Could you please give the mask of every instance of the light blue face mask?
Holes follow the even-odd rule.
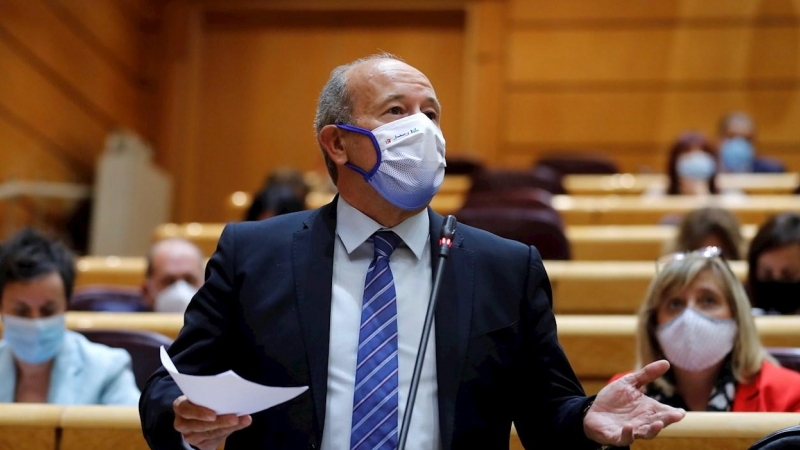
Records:
[[[741,173],[747,173],[752,172],[755,155],[754,149],[751,143],[743,138],[739,137],[725,140],[722,144],[720,150],[720,157],[723,169],[728,172]]]
[[[676,169],[677,173],[680,177],[698,181],[708,181],[714,174],[716,170],[716,164],[713,158],[708,154],[702,151],[696,150],[680,156],[677,162]]]
[[[65,315],[61,314],[46,318],[38,319],[30,319],[4,314],[2,318],[3,324],[3,337],[16,357],[21,361],[31,364],[41,364],[54,358],[60,350],[63,344],[65,333]]]

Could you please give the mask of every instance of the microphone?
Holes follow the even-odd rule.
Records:
[[[433,322],[435,307],[446,261],[449,254],[457,224],[457,219],[453,215],[449,215],[444,218],[441,230],[439,242],[439,255],[436,273],[434,279],[416,360],[412,377],[403,420],[401,425],[397,450],[404,450],[406,443],[414,405],[419,385],[423,365]]]

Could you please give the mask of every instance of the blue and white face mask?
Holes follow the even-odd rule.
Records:
[[[415,210],[427,206],[440,187],[443,180],[446,165],[445,156],[445,141],[440,128],[423,113],[417,113],[369,130],[349,125],[336,125],[340,128],[362,134],[370,138],[377,153],[377,164],[368,172],[349,163],[345,165],[357,172],[385,199],[396,207],[406,210]]]
[[[741,173],[745,173],[752,172],[755,155],[754,149],[752,145],[747,139],[739,138],[726,139],[722,143],[720,149],[720,157],[723,169],[728,172]]]
[[[694,150],[679,157],[676,166],[677,173],[680,177],[698,181],[708,181],[716,173],[716,164],[713,158],[706,152],[699,150]]]
[[[2,318],[3,324],[3,338],[8,344],[15,357],[26,363],[33,364],[38,364],[46,362],[54,358],[60,350],[63,344],[65,333],[65,314],[60,314],[42,319],[31,319],[4,314]]]

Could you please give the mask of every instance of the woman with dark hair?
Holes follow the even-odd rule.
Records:
[[[669,155],[667,171],[669,183],[665,194],[672,195],[706,195],[719,193],[716,183],[717,167],[716,163],[717,157],[716,151],[710,140],[702,133],[691,131],[681,134],[671,148]]]
[[[10,239],[0,250],[0,313],[3,325],[3,335],[0,341],[0,403],[22,402],[66,404],[105,404],[134,405],[138,403],[139,393],[131,367],[131,357],[125,350],[112,348],[88,341],[82,334],[66,330],[65,313],[73,290],[75,275],[73,255],[63,246],[46,238],[33,230],[27,229]]]
[[[787,212],[774,217],[763,224],[752,241],[748,254],[748,279],[753,306],[768,314],[800,314],[800,214],[793,212]]]

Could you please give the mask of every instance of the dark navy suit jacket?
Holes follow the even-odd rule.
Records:
[[[336,219],[336,201],[317,210],[278,216],[265,221],[240,223],[227,226],[206,269],[206,281],[187,309],[184,326],[169,352],[180,372],[214,375],[230,369],[253,382],[274,386],[310,386],[310,390],[291,401],[254,415],[252,425],[229,436],[225,449],[319,449],[322,440],[326,400],[329,339],[330,327],[332,272]],[[508,449],[510,428],[513,421],[525,448],[598,448],[583,435],[582,412],[588,401],[557,340],[555,321],[551,306],[551,287],[537,249],[459,224],[444,275],[435,315],[439,419],[442,449]],[[162,367],[150,379],[140,400],[140,413],[145,436],[152,449],[180,449],[180,436],[173,428],[172,402],[182,393]],[[443,218],[429,209],[432,249],[438,248],[436,241]],[[432,251],[432,267],[437,267],[436,252]]]

